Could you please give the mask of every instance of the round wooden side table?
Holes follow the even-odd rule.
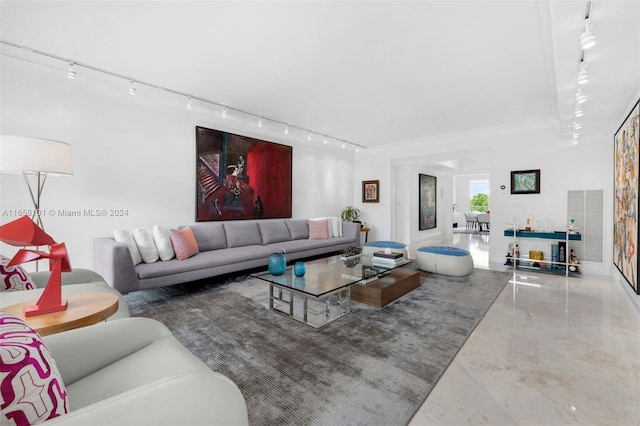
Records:
[[[105,320],[112,315],[118,310],[118,296],[112,293],[96,292],[90,293],[75,293],[63,294],[63,298],[67,299],[67,310],[55,312],[47,314],[24,317],[23,306],[32,304],[36,301],[30,301],[1,308],[2,310],[21,318],[32,328],[42,336],[53,334],[77,328],[93,325]]]

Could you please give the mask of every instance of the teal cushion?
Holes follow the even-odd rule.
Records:
[[[363,246],[370,247],[382,248],[397,249],[402,249],[406,247],[406,244],[390,241],[374,241],[363,244]]]
[[[470,252],[467,250],[459,248],[446,246],[426,246],[418,249],[418,251],[423,252],[431,253],[448,256],[465,256],[470,255]]]

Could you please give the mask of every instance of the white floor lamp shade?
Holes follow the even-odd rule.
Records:
[[[0,173],[6,174],[23,175],[29,189],[35,210],[31,219],[37,218],[36,222],[43,229],[40,213],[40,198],[47,176],[64,176],[73,174],[72,155],[71,145],[62,142],[37,138],[8,135],[1,135],[0,140]],[[28,176],[35,176],[37,183],[36,193],[29,181]]]

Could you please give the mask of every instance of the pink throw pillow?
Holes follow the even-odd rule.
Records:
[[[328,219],[319,219],[317,220],[308,220],[309,228],[309,235],[308,239],[325,239],[329,238],[328,225]]]
[[[181,229],[170,229],[170,236],[177,260],[183,260],[193,256],[199,253],[198,245],[192,230],[189,227]]]
[[[36,287],[27,272],[19,265],[8,267],[7,265],[10,261],[10,259],[0,254],[0,291],[26,290],[30,290]]]
[[[66,389],[52,354],[39,335],[21,319],[6,312],[0,311],[0,359],[2,367],[0,371],[0,399],[2,403],[2,414],[8,419],[10,424],[27,425],[38,423],[69,413],[69,403]]]

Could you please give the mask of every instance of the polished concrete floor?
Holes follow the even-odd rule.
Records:
[[[576,278],[526,272],[515,274],[455,358],[409,425],[640,425],[640,316],[619,283],[608,277],[584,275]],[[471,251],[476,267],[497,269],[505,267],[488,265],[489,235],[454,234],[437,242],[465,248]]]

